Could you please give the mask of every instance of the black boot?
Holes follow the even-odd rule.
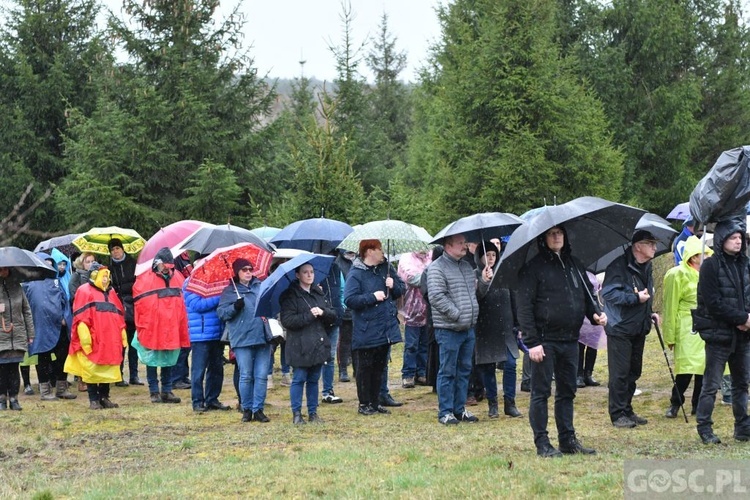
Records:
[[[584,374],[583,381],[584,379],[585,386],[600,386],[601,384],[593,378],[592,373],[592,371],[585,371]]]
[[[508,398],[504,398],[504,414],[513,418],[521,417],[522,416],[521,412],[517,408],[515,403],[515,399]]]
[[[488,398],[488,403],[489,407],[488,416],[490,418],[499,418],[498,401],[497,399]]]
[[[586,387],[586,385],[583,374],[579,374],[577,377],[576,382],[578,388],[582,388]]]

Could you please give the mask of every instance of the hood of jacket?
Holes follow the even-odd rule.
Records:
[[[722,221],[716,224],[714,231],[714,241],[713,245],[714,251],[717,255],[721,255],[723,253],[723,246],[726,240],[733,234],[739,232],[743,236],[742,241],[742,246],[739,254],[742,255],[746,254],[747,246],[745,237],[746,233],[746,219],[744,215]],[[682,259],[687,260],[687,258],[684,254]]]
[[[546,232],[553,228],[550,227],[537,237],[537,244],[539,252],[542,255],[549,261],[556,254],[550,250],[546,243]],[[571,255],[571,248],[566,228],[561,224],[554,226],[562,230],[564,235],[564,243],[560,255],[563,260]]]
[[[495,266],[498,264],[501,256],[500,251],[495,244],[489,241],[486,241],[482,244],[478,244],[475,251],[474,256],[475,263],[478,269],[484,268],[484,264],[480,261],[487,251],[494,251],[496,255]]]
[[[688,266],[688,261],[694,256],[705,253],[707,257],[715,254],[711,247],[707,246],[704,247],[703,241],[696,236],[690,236],[685,242],[683,253],[683,259],[681,262]]]

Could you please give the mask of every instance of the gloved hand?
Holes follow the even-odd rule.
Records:
[[[234,304],[234,309],[239,312],[240,311],[245,307],[244,297],[243,299],[242,297],[236,300]]]

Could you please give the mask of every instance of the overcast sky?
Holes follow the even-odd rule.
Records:
[[[342,36],[341,0],[243,0],[241,8],[247,19],[244,30],[246,46],[252,46],[251,53],[260,74],[267,74],[272,77],[292,78],[300,75],[300,60],[305,60],[304,70],[305,76],[331,81],[335,76],[335,60],[328,47],[331,43],[338,45]],[[407,53],[407,69],[401,74],[402,80],[415,81],[417,70],[425,60],[429,45],[439,38],[439,24],[434,10],[441,0],[350,0],[353,17],[353,34],[355,46],[361,45],[368,36],[376,36],[383,11],[388,15],[389,30],[397,39],[397,49]],[[103,4],[119,16],[123,15],[121,11],[122,0],[103,0]],[[220,15],[227,15],[240,0],[221,0]],[[363,63],[360,68],[367,78],[371,79]]]

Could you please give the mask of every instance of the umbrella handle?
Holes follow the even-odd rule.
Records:
[[[234,279],[230,279],[230,280],[235,290],[238,299],[242,298],[241,294],[239,292]]]
[[[8,333],[12,332],[14,328],[14,324],[12,323],[11,323],[9,328],[6,327],[6,323],[5,322],[4,317],[0,317],[0,322],[2,326],[2,331],[6,333]]]

